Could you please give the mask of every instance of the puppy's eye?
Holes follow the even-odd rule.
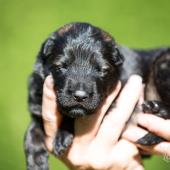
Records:
[[[104,77],[109,73],[110,69],[108,66],[104,66],[102,67],[96,66],[95,69],[98,73],[100,77]]]
[[[55,69],[56,67],[56,71],[60,71],[64,72],[67,71],[67,65],[65,64],[60,64],[56,65]]]
[[[109,69],[107,68],[103,68],[105,69],[102,69],[101,73],[101,77],[104,77],[109,73]]]
[[[112,68],[110,67],[108,66],[110,65],[106,65],[102,67],[101,70],[101,77],[105,77],[106,76],[111,72]]]
[[[62,69],[62,66],[58,65],[54,68],[58,71]]]

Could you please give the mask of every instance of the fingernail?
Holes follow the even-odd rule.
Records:
[[[50,137],[46,137],[45,142],[47,148],[49,152],[52,152],[53,150],[53,138]]]
[[[47,77],[45,81],[47,88],[52,89],[53,89],[54,83],[53,79],[51,75],[47,76]]]
[[[136,74],[130,76],[129,81],[139,81],[141,84],[142,81],[142,77]]]

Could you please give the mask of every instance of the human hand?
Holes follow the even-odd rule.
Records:
[[[166,141],[160,143],[155,145],[150,146],[146,146],[137,144],[138,147],[146,154],[153,154],[165,156],[168,158],[170,157],[170,131],[169,133],[170,125],[170,120],[166,120],[157,116],[147,113],[143,113],[142,111],[138,113],[135,113],[134,120],[135,123],[130,123],[127,127],[123,133],[123,138],[130,141],[134,143],[144,136],[148,133],[148,131],[153,133],[165,139]],[[142,92],[142,93],[139,99],[138,105],[139,107],[143,104],[144,100],[144,86]]]
[[[142,84],[141,78],[138,76],[132,76],[126,85],[123,89],[116,101],[116,107],[112,108],[107,112],[108,108],[119,92],[121,84],[119,83],[114,91],[110,94],[101,107],[97,112],[90,116],[84,118],[76,119],[75,124],[75,134],[73,142],[67,153],[66,153],[60,158],[66,165],[72,169],[81,170],[123,170],[121,169],[130,170],[143,169],[138,149],[134,144],[124,139],[120,139],[123,130],[124,130],[126,123],[129,119],[138,100],[141,92]],[[51,152],[53,149],[52,142],[56,134],[61,122],[61,116],[57,110],[56,97],[53,88],[52,78],[49,76],[45,81],[44,85],[43,98],[43,103],[42,114],[44,122],[44,126],[46,134],[46,143],[47,147]],[[108,115],[105,115],[106,111]]]
[[[146,152],[152,154],[162,155],[165,156],[170,157],[170,130],[169,132],[170,126],[170,120],[166,120],[157,116],[150,114],[143,113],[139,113],[136,117],[136,120],[137,124],[148,130],[145,130],[139,127],[132,126],[128,128],[125,132],[123,136],[128,140],[132,142],[136,142],[139,139],[148,133],[148,131],[149,131],[167,140],[158,144],[151,146],[146,146],[140,145],[138,144],[137,146]]]

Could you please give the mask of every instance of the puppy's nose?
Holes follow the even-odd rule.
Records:
[[[78,90],[76,91],[75,91],[73,95],[75,100],[79,102],[82,102],[83,101],[88,97],[87,92],[86,92],[82,90]]]

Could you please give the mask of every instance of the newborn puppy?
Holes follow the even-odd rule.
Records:
[[[43,84],[46,77],[50,74],[52,74],[54,80],[59,110],[63,116],[63,121],[54,141],[54,154],[60,156],[72,143],[74,132],[73,123],[74,125],[74,118],[86,116],[95,112],[102,102],[115,87],[119,78],[124,84],[131,74],[138,74],[142,76],[145,83],[149,82],[146,89],[150,91],[154,86],[155,92],[159,97],[159,101],[162,101],[161,93],[164,97],[163,91],[156,88],[162,83],[156,83],[154,82],[158,75],[156,73],[160,71],[164,68],[168,69],[169,65],[159,67],[159,63],[167,56],[166,51],[169,55],[168,49],[157,49],[148,51],[134,50],[117,45],[113,38],[107,33],[96,27],[86,23],[72,23],[64,26],[52,34],[44,43],[38,55],[32,75],[30,76],[29,85],[29,109],[32,114],[32,121],[25,135],[25,151],[27,162],[27,170],[48,170],[48,154],[44,142],[45,137],[41,115],[42,95]],[[169,115],[166,107],[160,102],[146,102],[143,106],[144,110],[156,113],[158,116],[163,115],[158,112],[162,109]],[[163,139],[150,133],[146,135],[149,135],[137,141],[142,144],[153,144],[162,141]],[[154,68],[154,74],[150,71],[150,67]],[[167,88],[170,84],[167,77]],[[160,62],[158,58],[163,58]],[[148,76],[149,71],[152,73]],[[162,57],[162,52],[165,55]],[[164,63],[167,63],[166,58]],[[158,98],[153,99],[158,101]],[[155,112],[155,106],[157,109]],[[168,57],[168,62],[170,61]]]

